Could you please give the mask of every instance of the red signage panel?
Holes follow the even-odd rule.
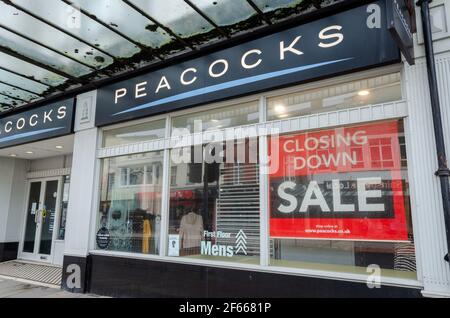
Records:
[[[280,137],[271,141],[269,147],[269,153],[271,157],[270,190],[270,233],[271,237],[289,238],[391,241],[407,241],[406,209],[404,193],[405,189],[406,169],[402,169],[398,125],[397,121],[385,122],[324,130]]]

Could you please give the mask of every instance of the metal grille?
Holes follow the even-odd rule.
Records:
[[[57,266],[38,264],[24,262],[18,261],[8,261],[10,262],[0,263],[0,275],[15,278],[23,279],[41,283],[60,286],[61,284],[62,268]]]
[[[236,236],[241,229],[247,237],[246,241],[247,255],[259,255],[259,239],[260,217],[259,188],[259,164],[230,164],[220,168],[220,188],[219,197],[217,201],[217,209],[216,230],[231,234],[231,238],[223,238],[216,240],[220,244],[235,244]]]

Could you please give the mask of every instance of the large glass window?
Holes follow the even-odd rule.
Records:
[[[260,238],[267,239],[269,267],[306,269],[367,275],[369,266],[380,269],[383,277],[416,279],[416,264],[407,169],[408,165],[403,120],[396,119],[270,136],[268,143],[269,157],[268,194],[269,233],[261,233],[259,138],[254,137],[222,142],[223,134],[214,130],[260,123],[259,102],[255,100],[230,106],[194,112],[176,117],[171,116],[172,136],[208,131],[218,134],[213,143],[180,148],[173,144],[166,150],[102,159],[101,200],[97,221],[97,249],[148,254],[163,254],[173,258],[222,261],[260,265]],[[268,120],[273,120],[402,100],[399,72],[385,75],[324,86],[266,99]],[[104,130],[103,147],[111,147],[167,137],[164,119],[111,130]],[[167,175],[168,202],[162,202],[163,173]],[[168,246],[165,251],[159,251],[162,230]],[[162,229],[160,225],[162,212],[167,219],[167,227]],[[167,165],[162,164],[164,151],[170,156]]]
[[[403,125],[402,121],[392,120],[388,121],[283,135],[270,141],[271,170],[269,175],[270,185],[270,236],[273,247],[270,265],[367,274],[367,266],[378,266],[383,276],[416,279],[416,267],[407,172]]]
[[[103,136],[103,147],[111,147],[121,145],[153,140],[163,138],[165,137],[165,119],[156,121],[147,122],[140,124],[109,130],[105,130]]]
[[[216,260],[259,264],[260,233],[259,229],[260,223],[259,189],[258,138],[223,143],[213,145],[197,146],[181,149],[173,149],[171,155],[171,172],[177,174],[171,177],[168,250],[168,255],[208,260]],[[185,158],[181,163],[180,154]]]
[[[268,100],[268,119],[273,120],[324,112],[334,111],[338,110],[367,105],[396,101],[402,98],[399,72],[386,75],[348,82],[340,84],[312,89],[286,95],[270,98]]]
[[[163,152],[152,152],[140,154],[103,159],[103,170],[101,182],[101,200],[98,217],[97,248],[108,250],[148,254],[159,254],[159,248],[161,225],[161,204]]]

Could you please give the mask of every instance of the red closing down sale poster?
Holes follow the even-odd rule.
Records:
[[[405,200],[405,185],[406,169],[402,168],[399,138],[399,121],[386,122],[331,129],[271,138],[269,143],[270,167],[270,234],[272,238],[294,238],[348,240],[398,241],[408,241]]]

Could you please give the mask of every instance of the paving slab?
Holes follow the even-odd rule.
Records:
[[[11,279],[2,277],[0,280],[0,298],[104,298],[96,295],[84,294],[76,294],[61,290],[59,286],[50,287],[48,286],[43,286],[33,282],[18,281],[12,278]]]
[[[6,280],[2,279],[0,282],[0,298],[3,298],[18,294],[36,287],[35,285],[21,283],[13,280]]]

